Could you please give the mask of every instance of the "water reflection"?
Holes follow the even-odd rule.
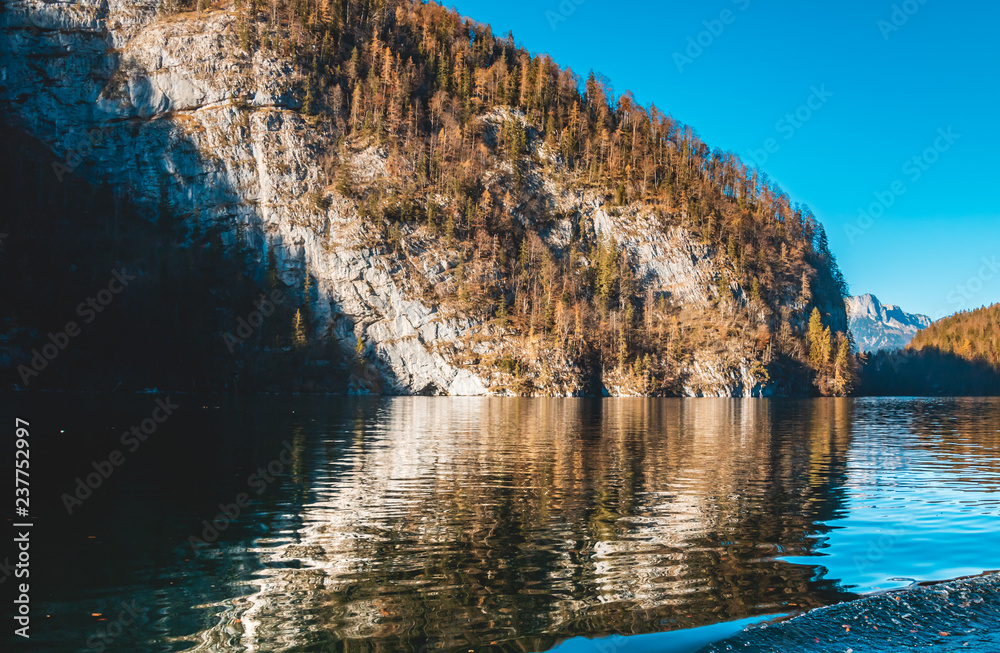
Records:
[[[809,556],[822,542],[829,522],[843,512],[843,484],[853,405],[850,401],[778,403],[764,401],[546,400],[401,398],[370,404],[357,402],[348,446],[338,436],[309,443],[310,493],[294,529],[253,542],[263,568],[238,615],[242,628],[238,643],[249,650],[344,648],[348,650],[481,650],[489,647],[545,650],[567,636],[651,632],[691,627],[757,615],[807,609],[842,598],[817,568],[779,561],[778,555]],[[218,641],[217,634],[204,633],[205,641]]]
[[[41,621],[26,651],[275,651],[546,651],[567,638],[671,632],[677,635],[629,640],[631,647],[695,642],[715,631],[678,631],[812,608],[909,582],[1000,568],[1000,549],[991,545],[1000,527],[1000,408],[999,400],[647,400],[262,397],[242,398],[183,396],[180,410],[72,515],[66,515],[60,495],[117,445],[120,432],[150,414],[151,397],[68,396],[22,395],[13,411],[33,422],[32,479],[40,514],[32,550],[32,585]],[[250,490],[252,504],[196,556],[188,543],[224,505]],[[257,495],[248,478],[277,459],[287,441],[292,454]],[[135,625],[108,638],[122,601],[136,603],[142,614]],[[578,639],[563,650],[588,650]]]
[[[842,485],[849,496],[849,511],[837,521],[828,541],[823,562],[832,578],[839,578],[843,587],[862,593],[906,587],[916,582],[942,581],[997,568],[1000,562],[992,547],[1000,527],[1000,437],[997,400],[977,399],[868,399],[855,402],[855,433],[847,460],[847,477]],[[806,563],[812,560],[789,560]]]

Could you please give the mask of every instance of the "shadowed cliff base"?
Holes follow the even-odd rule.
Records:
[[[6,281],[0,288],[0,364],[5,373],[4,386],[34,390],[135,391],[153,387],[183,390],[252,392],[269,391],[347,392],[350,384],[378,389],[377,375],[353,354],[353,342],[343,343],[329,336],[296,339],[296,312],[301,336],[309,330],[309,315],[301,288],[289,287],[248,252],[249,234],[204,226],[191,215],[175,215],[164,209],[152,217],[112,192],[107,185],[95,186],[81,179],[42,144],[9,125],[0,125],[0,188],[6,203],[0,230],[0,273]]]

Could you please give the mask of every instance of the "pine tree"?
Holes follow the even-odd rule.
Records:
[[[292,329],[292,337],[293,343],[296,348],[304,347],[306,343],[306,336],[304,323],[301,310],[296,310],[293,320]]]
[[[365,346],[364,341],[359,332],[356,338],[356,342],[354,350],[355,358],[355,362],[358,367],[362,366],[364,362],[364,358]]]
[[[826,327],[823,331],[820,343],[820,353],[821,365],[817,370],[826,370],[830,363],[833,351],[833,344],[832,335],[830,327]]]
[[[602,237],[598,246],[598,290],[602,299],[606,301],[610,300],[618,283],[619,265],[617,245],[614,241]]]
[[[444,232],[446,243],[450,245],[454,243],[455,237],[456,227],[453,215],[449,214],[448,218],[445,225]]]
[[[546,124],[545,135],[546,145],[554,150],[557,145],[557,132],[555,122],[552,114],[549,114]]]
[[[835,394],[842,396],[847,396],[853,391],[855,380],[854,358],[852,354],[849,339],[838,333],[838,349],[835,362],[834,379],[834,386]]]
[[[513,118],[508,118],[504,123],[502,130],[502,138],[509,161],[516,163],[519,158],[526,152],[526,136],[524,128],[518,120]]]
[[[308,266],[304,273],[302,296],[303,327],[307,330],[312,321],[312,290],[313,286]]]
[[[336,184],[336,190],[342,195],[346,197],[352,196],[354,189],[354,182],[352,165],[348,156],[345,153],[341,158],[341,163],[338,172]]]
[[[725,300],[732,300],[734,297],[730,278],[724,271],[719,282],[718,288],[720,299]]]
[[[496,323],[500,328],[504,328],[507,326],[508,318],[508,312],[505,299],[502,295],[498,301],[498,307],[496,311]]]
[[[812,301],[811,278],[808,271],[804,271],[801,278],[800,297],[800,301],[807,304]]]
[[[312,76],[309,76],[305,82],[305,92],[302,104],[302,111],[305,115],[310,116],[316,114],[314,87]]]
[[[755,276],[752,282],[752,286],[750,294],[750,298],[753,302],[758,304],[762,303],[761,286],[759,278]]]
[[[808,334],[809,348],[809,358],[811,367],[817,371],[821,370],[825,361],[823,351],[823,340],[824,330],[821,313],[815,306],[810,317]]]

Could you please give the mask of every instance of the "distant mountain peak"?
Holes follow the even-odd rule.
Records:
[[[910,342],[919,330],[930,326],[931,320],[928,316],[908,313],[896,305],[882,304],[875,295],[869,293],[853,297],[849,297],[845,300],[850,328],[860,351],[871,352],[882,350],[902,349]]]

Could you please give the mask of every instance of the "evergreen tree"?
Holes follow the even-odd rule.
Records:
[[[508,319],[508,312],[505,298],[501,296],[498,302],[498,306],[496,312],[496,322],[499,327],[503,328],[507,327]]]
[[[304,322],[301,309],[297,309],[295,313],[292,324],[292,337],[293,345],[297,348],[303,348],[306,344],[306,335]]]
[[[826,372],[827,369],[831,361],[833,350],[833,342],[832,333],[830,327],[826,327],[823,331],[820,343],[820,355],[821,365],[818,371]]]
[[[855,368],[854,357],[852,353],[849,339],[841,334],[839,334],[838,341],[838,349],[835,362],[834,377],[834,385],[835,393],[839,396],[847,396],[853,391],[855,383]]]
[[[355,328],[356,334],[356,341],[354,350],[355,364],[359,369],[364,363],[365,346],[364,341],[359,331]]]
[[[301,309],[303,329],[307,334],[310,330],[313,322],[312,305],[313,285],[310,272],[307,265],[303,276],[302,299]]]
[[[752,286],[750,294],[750,299],[755,303],[759,304],[763,302],[761,291],[761,286],[759,278],[754,277],[752,282]]]
[[[610,301],[618,283],[619,269],[619,261],[617,244],[609,238],[602,237],[599,243],[597,252],[598,266],[598,275],[597,279],[599,296],[606,302]]]
[[[338,171],[336,183],[336,190],[342,195],[346,197],[351,197],[354,192],[354,179],[352,165],[349,158],[346,154],[341,157],[341,162]]]
[[[821,314],[818,307],[814,307],[810,317],[808,330],[809,356],[810,365],[814,370],[819,371],[822,369],[825,362],[823,341],[824,339],[824,328]]]

